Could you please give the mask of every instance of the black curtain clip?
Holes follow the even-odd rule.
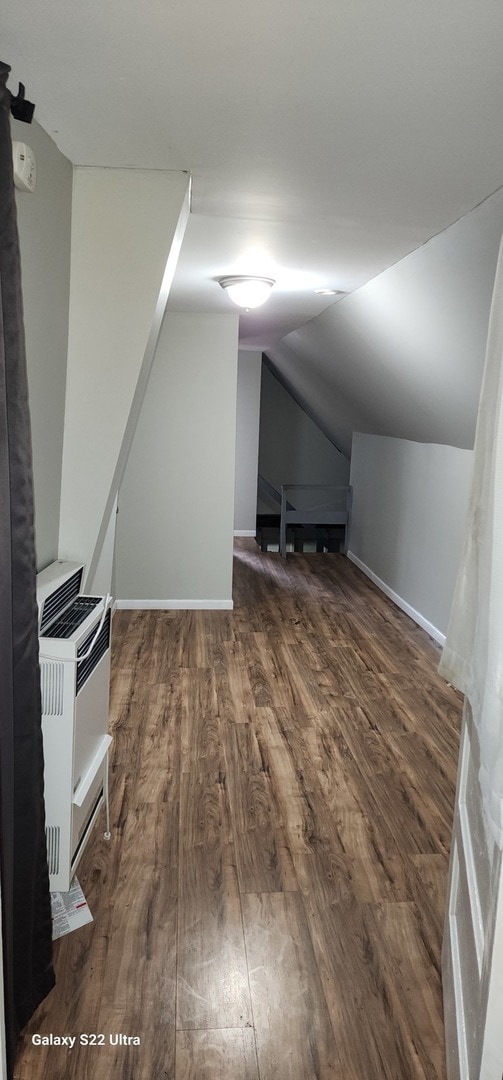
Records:
[[[11,112],[14,118],[21,121],[29,124],[32,122],[35,105],[25,99],[25,85],[19,82],[19,88],[16,97],[11,95]]]

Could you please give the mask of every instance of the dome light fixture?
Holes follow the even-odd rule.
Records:
[[[340,289],[333,288],[327,287],[322,288],[317,288],[314,290],[315,294],[322,296],[335,296],[341,298],[348,295],[348,292]]]
[[[274,279],[265,277],[247,276],[240,275],[223,277],[218,279],[220,286],[226,291],[230,298],[237,306],[248,309],[259,307],[268,299],[271,289],[275,283]]]

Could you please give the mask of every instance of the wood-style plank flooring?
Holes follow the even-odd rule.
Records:
[[[445,1080],[440,974],[440,953],[461,709],[460,697],[437,676],[438,647],[341,555],[280,556],[260,553],[252,539],[235,544],[234,612],[120,612],[115,616],[110,726],[114,739],[111,785],[113,834],[111,844],[102,839],[103,821],[96,829],[78,872],[95,921],[61,940],[54,949],[58,983],[26,1030],[14,1075],[23,1080]],[[77,1035],[74,1049],[33,1046],[32,1035]],[[103,1034],[105,1045],[79,1046],[80,1033]],[[109,1035],[139,1036],[142,1045],[111,1045]]]

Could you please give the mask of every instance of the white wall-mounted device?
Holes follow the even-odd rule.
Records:
[[[16,188],[23,191],[32,192],[35,190],[36,182],[36,162],[34,153],[25,143],[18,141],[14,141],[12,146],[13,156],[14,183]]]
[[[83,564],[60,561],[51,565],[37,575],[43,744],[45,764],[45,800],[47,852],[51,891],[67,891],[103,800],[107,806],[107,836],[109,836],[108,800],[108,751],[112,740],[108,733],[108,702],[109,698],[111,597],[84,596],[80,591],[84,568]]]

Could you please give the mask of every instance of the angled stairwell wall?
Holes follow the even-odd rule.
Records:
[[[115,503],[146,386],[189,211],[189,176],[184,173],[120,169],[78,168],[74,170],[72,225],[69,333],[59,541],[59,557],[83,560],[87,565],[86,589],[104,592],[110,588],[113,560]]]

